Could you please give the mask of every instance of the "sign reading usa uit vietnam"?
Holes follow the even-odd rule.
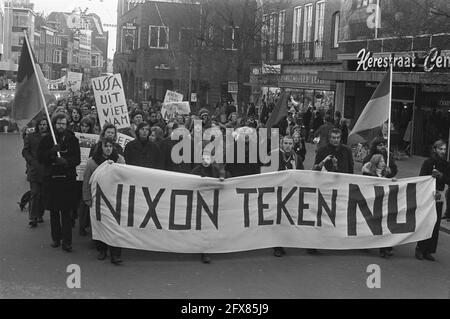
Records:
[[[101,128],[107,123],[112,123],[118,128],[125,128],[130,127],[130,121],[123,88],[122,80],[120,74],[116,74],[112,76],[105,76],[92,79],[92,82]]]

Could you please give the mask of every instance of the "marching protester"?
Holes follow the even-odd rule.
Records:
[[[372,159],[373,155],[380,154],[382,155],[385,163],[388,163],[387,144],[387,140],[383,137],[376,137],[371,143],[369,153],[363,160],[363,166],[367,163]],[[395,161],[395,157],[391,151],[389,155],[389,165],[386,169],[386,178],[394,178],[397,174],[398,169]]]
[[[389,178],[393,177],[390,169],[385,162],[384,155],[380,154],[373,154],[371,158],[362,168],[362,174],[364,175],[378,177],[382,177]],[[393,256],[393,248],[391,247],[379,248],[380,256],[384,258],[388,257]]]
[[[143,167],[152,168],[158,169],[162,167],[160,150],[157,144],[153,142],[149,139],[150,133],[150,127],[146,122],[138,123],[135,133],[137,137],[136,139],[128,143],[125,148],[124,153],[126,164],[131,165]]]
[[[314,133],[314,138],[320,139],[317,145],[317,150],[324,146],[328,145],[328,139],[330,131],[335,127],[332,115],[326,113],[325,118],[325,123],[318,128]]]
[[[222,182],[225,178],[230,177],[228,172],[225,169],[223,165],[216,165],[214,157],[215,153],[214,151],[209,153],[205,151],[203,151],[201,164],[199,164],[193,169],[191,173],[202,177],[206,177],[219,178]],[[211,258],[209,254],[203,253],[201,255],[201,261],[206,264],[208,264],[211,262]]]
[[[38,158],[38,148],[41,141],[48,133],[48,124],[47,119],[44,118],[37,121],[34,132],[26,135],[24,142],[24,147],[22,151],[22,155],[25,159],[27,164],[27,180],[30,184],[29,215],[29,224],[31,228],[37,227],[37,224],[43,222],[44,208],[42,194],[43,171],[43,167]]]
[[[441,217],[443,208],[444,194],[445,185],[450,186],[450,163],[446,161],[447,143],[442,140],[438,140],[432,145],[431,157],[424,161],[421,167],[419,175],[422,176],[426,176],[430,175],[436,179],[436,193],[435,197],[436,201],[436,206],[437,220],[431,238],[418,242],[415,253],[415,257],[419,260],[424,259],[430,261],[435,261],[435,258],[432,254],[436,253],[440,228]]]
[[[342,134],[341,130],[337,128],[332,128],[329,133],[327,145],[324,146],[318,149],[315,157],[313,169],[319,171],[335,172],[339,173],[354,174],[354,163],[351,149],[345,145],[343,145],[341,140]],[[307,249],[308,254],[313,254],[317,253],[317,249]]]
[[[76,107],[73,107],[70,114],[71,116],[71,120],[69,128],[72,132],[80,132],[81,128],[80,127],[80,122],[82,118],[82,114],[80,109]]]
[[[342,144],[341,140],[342,134],[341,130],[337,128],[333,128],[329,133],[327,145],[324,146],[318,149],[316,155],[314,163],[314,170],[325,170],[331,172],[336,172],[350,174],[354,174],[354,164],[352,152],[350,148]]]
[[[43,182],[43,192],[45,208],[50,210],[52,247],[56,248],[60,246],[62,241],[62,249],[68,252],[72,252],[72,226],[71,211],[76,204],[76,200],[74,193],[76,186],[76,167],[81,163],[79,142],[74,133],[67,129],[68,121],[66,114],[62,113],[56,113],[52,119],[52,125],[54,126],[57,144],[55,146],[51,135],[44,136],[39,145],[37,153],[39,162],[44,165]]]
[[[395,160],[394,154],[391,151],[388,159],[387,148],[387,140],[383,137],[376,137],[371,143],[369,153],[363,160],[363,176],[366,165],[369,165],[375,155],[381,155],[383,159],[382,164],[381,163],[378,165],[384,165],[383,170],[378,169],[378,173],[375,171],[375,175],[369,174],[368,175],[376,176],[388,178],[393,178],[397,175],[398,169]],[[385,248],[380,248],[380,257],[388,257],[393,256],[393,247],[387,247]],[[387,167],[388,160],[389,158],[389,164]],[[381,176],[377,174],[381,172]]]
[[[117,140],[117,136],[118,132],[116,127],[115,125],[110,123],[106,123],[103,128],[100,134],[100,140],[104,139],[107,138],[112,138],[114,142],[114,148],[117,153],[123,156],[124,155],[124,151],[121,145],[116,142]],[[101,147],[101,140],[97,144],[92,147],[90,152],[89,157],[93,157],[92,156],[96,150],[96,149]]]
[[[118,153],[114,145],[114,139],[110,137],[103,137],[100,142],[100,147],[96,148],[92,157],[88,161],[85,168],[83,184],[83,201],[87,207],[92,207],[92,197],[90,179],[93,173],[97,167],[106,161],[110,161],[121,164],[126,164],[123,156]],[[106,259],[108,247],[110,252],[111,263],[118,265],[122,263],[121,254],[121,248],[109,246],[101,241],[96,241],[97,248],[99,252],[97,259],[102,260]]]
[[[294,150],[294,139],[290,136],[284,136],[281,141],[281,149],[279,153],[279,166],[278,171],[293,170],[304,170],[303,163],[303,159],[299,156],[297,154]],[[274,247],[274,256],[281,257],[286,254],[284,247]]]

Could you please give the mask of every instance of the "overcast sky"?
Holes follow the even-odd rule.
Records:
[[[101,19],[103,24],[111,24],[115,25],[117,22],[117,0],[41,0],[32,0],[36,12],[45,12],[47,15],[54,11],[59,12],[70,12],[79,6],[83,11],[87,8],[89,8],[88,13],[96,13]],[[104,30],[109,32],[108,55],[109,58],[113,58],[116,46],[116,29],[114,28],[103,26]]]

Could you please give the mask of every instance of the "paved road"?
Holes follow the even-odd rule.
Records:
[[[274,258],[270,249],[247,252],[214,255],[212,264],[206,266],[199,261],[199,255],[159,253],[125,250],[123,254],[125,262],[123,266],[117,267],[106,261],[96,261],[96,252],[89,238],[80,236],[74,231],[74,252],[70,254],[50,247],[49,214],[45,214],[45,223],[32,230],[27,227],[27,214],[19,211],[16,202],[27,189],[24,174],[24,160],[20,157],[21,143],[20,136],[0,134],[1,153],[0,158],[1,175],[0,184],[0,298],[179,298],[183,299],[250,298],[288,299],[297,298],[449,298],[450,238],[448,234],[441,232],[437,262],[418,261],[413,257],[414,245],[410,244],[395,248],[395,257],[387,261],[378,257],[376,249],[366,253],[359,251],[321,251],[321,255],[313,256],[307,255],[303,249],[287,249],[287,256],[283,258]],[[66,285],[67,276],[66,267],[74,263],[81,267],[81,289],[69,289]],[[366,287],[367,267],[372,264],[378,264],[381,268],[381,289],[370,289]]]

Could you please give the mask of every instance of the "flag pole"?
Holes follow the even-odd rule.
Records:
[[[50,115],[49,115],[46,103],[39,78],[39,75],[36,68],[35,64],[34,57],[28,38],[26,30],[23,30],[28,49],[29,54],[32,62],[34,72],[36,77],[39,90],[39,94],[41,98],[47,118],[49,125],[52,137],[55,145],[57,145],[56,137],[54,131],[51,120]],[[58,153],[58,157],[60,157],[59,151]]]
[[[390,163],[390,154],[391,134],[391,119],[392,99],[392,92],[393,72],[393,67],[391,62],[389,69],[390,75],[390,81],[389,86],[390,84],[389,93],[389,102],[388,121],[388,132],[387,151],[387,167],[389,167]]]

